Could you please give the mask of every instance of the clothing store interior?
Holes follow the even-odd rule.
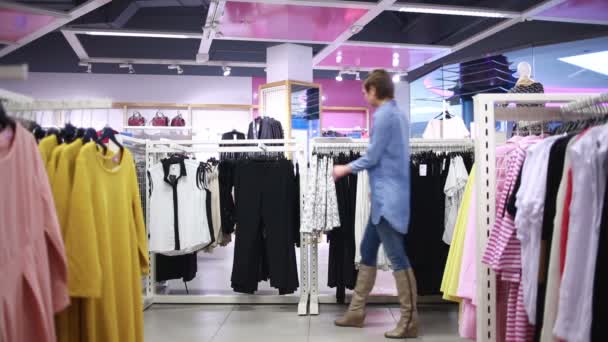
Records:
[[[386,331],[416,319],[416,332],[400,335],[425,341],[537,342],[606,342],[600,323],[608,317],[608,276],[600,270],[608,264],[608,0],[13,0],[0,2],[0,275],[0,342],[321,341],[382,341]],[[373,280],[362,307],[354,308],[363,266],[361,241],[373,222],[372,189],[378,189],[372,169],[335,178],[334,168],[364,157],[371,144],[386,140],[373,133],[380,108],[367,101],[366,79],[376,69],[386,70],[392,79],[395,106],[407,119],[404,169],[411,186],[382,188],[385,193],[404,192],[410,198],[407,231],[392,242],[406,251],[414,277],[404,300],[390,251],[380,246]],[[343,327],[335,320],[356,310],[362,317],[357,327]]]

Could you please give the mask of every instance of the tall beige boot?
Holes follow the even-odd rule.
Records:
[[[365,305],[368,297],[374,285],[376,277],[376,267],[365,266],[361,264],[359,270],[358,276],[356,284],[349,307],[347,311],[342,318],[335,320],[334,325],[344,327],[363,327],[365,316]]]
[[[412,267],[407,270],[398,271],[393,273],[395,278],[398,291],[398,296],[400,304],[401,317],[395,329],[385,333],[385,338],[416,338],[418,335],[418,323],[417,300],[417,289],[415,276]]]

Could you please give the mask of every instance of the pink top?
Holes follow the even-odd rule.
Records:
[[[67,270],[65,253],[48,179],[36,144],[32,135],[17,123],[12,142],[0,148],[0,188],[3,192],[3,199],[0,203],[0,273],[3,277],[0,286],[0,341],[28,341],[47,342],[55,341],[54,313],[64,309],[69,303],[67,287]]]

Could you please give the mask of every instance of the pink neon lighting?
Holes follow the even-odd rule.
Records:
[[[604,0],[568,0],[539,14],[541,16],[587,20],[608,21],[608,1]]]
[[[55,17],[28,13],[28,12],[0,8],[0,40],[12,42],[16,42],[22,38],[44,27],[54,21]]]
[[[219,30],[226,36],[231,37],[268,39],[301,40],[326,42],[334,40],[364,14],[368,10],[322,7],[302,6],[239,2],[227,2],[224,15],[220,20]]]
[[[431,49],[421,49],[399,48],[383,47],[353,46],[343,45],[323,60],[319,65],[324,66],[334,66],[370,68],[393,68],[393,53],[399,53],[399,63],[398,68],[404,70],[421,63],[434,56],[441,53],[441,50]],[[342,63],[336,63],[338,53],[342,54]]]

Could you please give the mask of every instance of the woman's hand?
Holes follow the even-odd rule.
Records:
[[[335,165],[333,171],[333,175],[334,181],[338,181],[341,178],[352,173],[350,166],[346,165]]]

